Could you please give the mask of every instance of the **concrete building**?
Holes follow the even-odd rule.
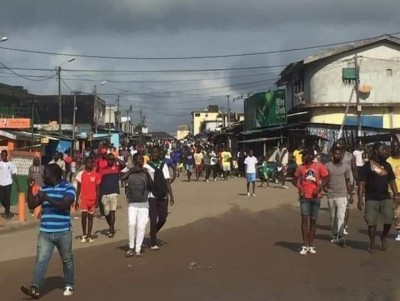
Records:
[[[181,140],[185,138],[189,135],[190,131],[190,129],[188,125],[179,125],[177,129],[177,133],[176,138],[179,140]]]
[[[363,40],[316,55],[288,65],[282,72],[277,85],[286,89],[286,104],[288,112],[294,114],[304,112],[309,112],[308,121],[315,123],[357,125],[357,111],[359,111],[361,126],[389,129],[394,128],[400,128],[400,67],[400,39],[389,35],[383,35],[375,38]],[[345,116],[346,107],[349,103],[349,110],[347,116]]]

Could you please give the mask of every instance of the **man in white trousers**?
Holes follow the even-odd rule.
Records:
[[[128,203],[128,216],[129,238],[129,248],[126,252],[126,257],[141,256],[141,249],[144,238],[145,232],[149,219],[149,209],[148,196],[152,189],[152,180],[147,170],[143,168],[144,162],[143,156],[139,153],[135,153],[132,159],[133,163],[133,167],[120,178],[127,182],[126,194]]]
[[[332,161],[325,165],[329,172],[329,181],[327,185],[328,199],[328,204],[330,209],[332,233],[333,234],[331,242],[336,243],[340,245],[344,245],[345,241],[343,237],[343,233],[345,225],[345,217],[347,202],[353,203],[351,179],[351,165],[343,161],[344,151],[336,145],[334,145],[331,150]]]

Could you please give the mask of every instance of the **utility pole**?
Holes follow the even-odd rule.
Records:
[[[35,109],[34,100],[32,96],[31,103],[31,145],[33,145],[34,141],[34,115]]]
[[[97,135],[98,131],[98,110],[97,93],[97,87],[95,84],[93,88],[94,98],[94,110],[95,132]]]
[[[361,135],[361,114],[362,108],[360,103],[359,92],[359,84],[360,80],[359,78],[359,74],[358,57],[356,53],[354,56],[355,76],[355,85],[354,89],[356,93],[356,99],[357,119],[357,133],[356,137],[359,138]]]
[[[120,97],[118,94],[117,99],[117,129],[119,132],[120,128]]]
[[[108,110],[109,110],[108,125],[109,131],[109,135],[111,135],[111,117],[112,113],[111,115],[112,107],[110,103]]]
[[[229,128],[230,124],[230,95],[225,96],[227,97],[227,115],[228,113],[227,120],[227,125]]]
[[[58,86],[59,110],[59,134],[61,137],[62,131],[62,104],[61,87],[61,66],[58,66],[57,71],[58,82]]]
[[[71,155],[73,156],[75,152],[75,142],[76,128],[75,130],[76,124],[76,116],[77,104],[76,106],[77,99],[77,95],[81,93],[78,91],[74,91],[73,111],[73,116],[72,134],[72,138],[73,142],[72,153]]]

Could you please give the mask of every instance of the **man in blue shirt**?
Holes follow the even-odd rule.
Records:
[[[72,184],[62,179],[63,173],[62,169],[56,164],[50,164],[45,169],[43,179],[44,184],[38,194],[37,193],[34,197],[30,188],[28,192],[28,207],[32,210],[38,206],[42,206],[42,212],[38,242],[36,265],[34,272],[33,279],[30,287],[21,287],[22,292],[27,295],[36,299],[40,298],[40,288],[44,279],[47,267],[53,253],[54,247],[57,247],[63,263],[65,290],[64,288],[64,296],[69,296],[73,294],[74,284],[74,261],[72,251],[72,237],[70,215],[70,208],[74,201],[76,196],[76,191]]]

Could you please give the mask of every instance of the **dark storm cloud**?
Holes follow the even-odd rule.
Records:
[[[358,1],[340,0],[335,1],[317,0],[283,0],[279,1],[253,0],[200,0],[196,1],[180,0],[148,0],[144,1],[132,0],[72,0],[68,1],[62,0],[3,0],[1,6],[0,29],[5,30],[38,27],[60,27],[64,30],[78,33],[102,31],[106,32],[125,33],[159,30],[165,31],[222,29],[276,29],[287,23],[298,23],[299,31],[311,24],[336,24],[353,26],[354,24],[376,22],[394,23],[398,21],[400,6],[400,1],[394,0],[375,1],[371,0]]]

